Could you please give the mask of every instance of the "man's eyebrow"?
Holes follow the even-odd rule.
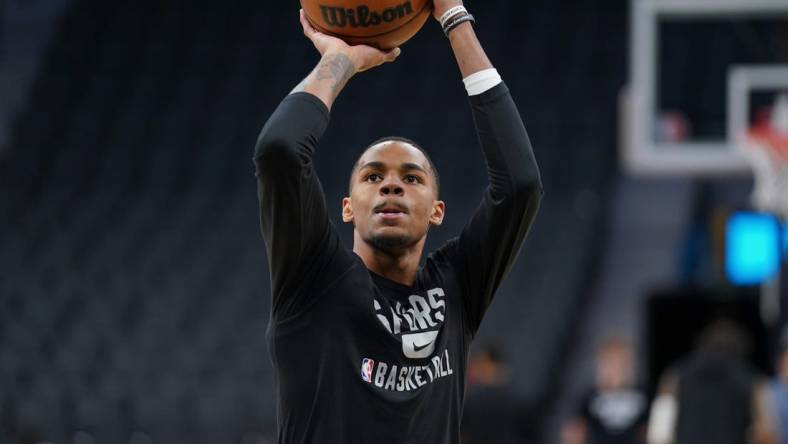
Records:
[[[426,174],[429,172],[425,168],[418,164],[410,162],[405,163],[401,164],[401,170],[415,170],[420,171]],[[378,161],[371,161],[362,165],[358,168],[359,170],[368,168],[373,169],[385,169],[386,165],[384,162]]]
[[[369,168],[378,169],[384,169],[386,165],[382,162],[378,161],[371,161],[369,162],[364,164],[359,167],[359,169]]]
[[[427,171],[420,165],[415,163],[403,163],[402,165],[402,169],[407,170],[417,170],[425,173],[426,175]]]

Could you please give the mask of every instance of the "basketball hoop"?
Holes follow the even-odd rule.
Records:
[[[750,126],[749,130],[737,135],[737,150],[750,162],[754,175],[754,187],[751,199],[753,207],[761,211],[772,213],[784,222],[788,220],[788,91],[778,94],[777,99],[769,112],[756,116],[755,124]],[[766,325],[776,325],[782,317],[782,292],[781,273],[779,272],[771,278],[763,282],[761,286],[760,309],[762,319]]]
[[[772,110],[770,118],[756,123],[747,134],[740,138],[739,149],[751,164],[755,178],[755,184],[751,199],[753,206],[759,210],[774,213],[784,220],[788,220],[788,94],[783,94],[778,97]]]

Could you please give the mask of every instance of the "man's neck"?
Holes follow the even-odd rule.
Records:
[[[395,254],[388,253],[373,246],[361,239],[358,233],[354,233],[354,246],[353,250],[362,260],[368,269],[379,275],[396,282],[407,286],[411,286],[415,284],[417,274],[419,265],[425,242],[424,238],[412,246]]]

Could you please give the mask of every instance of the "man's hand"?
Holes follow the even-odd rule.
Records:
[[[399,48],[395,48],[387,52],[382,51],[367,45],[359,45],[351,46],[340,39],[317,31],[308,21],[303,10],[300,10],[300,19],[303,29],[304,35],[311,40],[322,56],[337,54],[344,54],[353,64],[354,70],[353,74],[373,68],[387,62],[392,62],[398,57],[401,52]]]
[[[400,49],[396,48],[386,52],[377,49],[366,45],[349,45],[340,39],[317,31],[308,21],[303,10],[300,10],[300,19],[303,29],[304,35],[311,40],[321,55],[321,59],[316,67],[292,92],[304,91],[318,97],[330,109],[338,95],[352,76],[358,73],[395,60],[400,55]]]
[[[433,0],[434,6],[433,15],[435,19],[439,21],[442,15],[447,11],[453,7],[463,5],[462,0]]]

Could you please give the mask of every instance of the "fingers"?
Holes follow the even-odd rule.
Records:
[[[303,29],[304,35],[310,39],[312,39],[317,32],[313,27],[306,17],[305,13],[302,8],[300,11],[300,21],[302,25]]]
[[[370,62],[366,64],[359,69],[359,73],[381,65],[385,63],[389,63],[395,61],[401,53],[400,47],[395,48],[386,52],[381,51],[375,48],[368,48],[372,50],[376,53],[370,60],[369,58]],[[380,56],[381,52],[383,55],[382,59]]]
[[[393,62],[401,53],[401,51],[399,47],[397,47],[385,53],[384,61],[387,62]]]
[[[368,62],[364,64],[359,68],[359,72],[363,72],[386,63],[395,61],[401,53],[400,47],[395,48],[386,52],[381,51],[375,48],[369,47],[365,47],[369,50],[373,51],[374,55],[367,56]],[[356,47],[359,48],[364,45],[361,45]],[[382,54],[382,59],[380,56]]]

